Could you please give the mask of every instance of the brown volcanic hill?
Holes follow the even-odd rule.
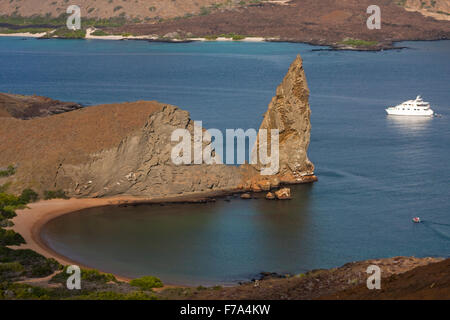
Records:
[[[125,194],[134,196],[159,198],[184,194],[267,189],[278,186],[280,182],[293,183],[311,182],[317,180],[312,171],[314,167],[307,158],[310,130],[309,118],[310,114],[306,81],[301,59],[299,55],[292,64],[269,109],[271,119],[281,118],[270,124],[270,129],[280,129],[280,170],[271,176],[263,176],[251,165],[236,166],[219,164],[208,165],[205,160],[200,164],[187,163],[176,166],[172,160],[173,147],[179,144],[170,138],[176,129],[188,129],[193,142],[194,123],[187,112],[170,105],[145,101],[89,107],[49,117],[24,120],[9,118],[0,118],[0,168],[13,164],[16,168],[16,175],[0,179],[0,184],[11,182],[10,192],[18,193],[25,188],[31,187],[40,193],[49,190],[63,189],[68,195],[78,197],[99,197]],[[286,154],[291,152],[285,145],[298,149],[294,157]],[[212,142],[203,140],[203,150]],[[203,152],[214,154],[211,149]]]
[[[68,2],[64,0],[28,0],[24,1],[16,0],[0,0],[0,15],[10,15],[15,14],[27,17],[36,15],[57,17],[65,13],[68,6],[72,4],[78,5],[81,9],[82,17],[91,18],[106,18],[117,17],[124,15],[129,18],[156,18],[154,17],[167,18],[182,16],[189,14],[198,14],[203,10],[202,7],[209,7],[216,4],[226,3],[230,6],[234,2],[223,0],[94,0],[78,0],[75,2]]]
[[[82,108],[82,106],[76,103],[68,102],[63,102],[45,97],[37,96],[28,96],[12,94],[0,93],[0,117],[12,117],[22,119],[29,119],[37,117],[42,117],[71,111]]]
[[[404,300],[410,299],[417,300],[450,300],[450,258],[443,261],[419,267],[405,273],[399,274],[395,274],[381,281],[381,290],[367,290],[366,286],[362,285],[333,294],[321,297],[320,299],[324,299],[353,300],[357,299],[368,300],[378,300],[382,299],[391,300],[397,299]]]
[[[42,190],[39,185],[43,185],[47,189],[52,189],[52,180],[55,176],[60,163],[67,163],[76,164],[87,160],[92,153],[118,145],[123,138],[144,125],[149,115],[157,110],[161,110],[162,105],[155,102],[136,102],[131,103],[104,105],[86,108],[71,112],[44,118],[37,118],[25,121],[12,118],[0,118],[0,163],[2,167],[13,164],[18,166],[17,174],[11,178],[19,185],[19,189],[25,187],[26,184]],[[25,179],[25,185],[16,179]]]
[[[156,24],[138,24],[124,26],[118,29],[140,35],[149,34],[158,34],[162,36],[170,32],[191,33],[197,36],[216,35],[232,33],[241,35],[252,36],[275,37],[283,40],[305,42],[316,44],[332,44],[337,45],[347,38],[375,41],[385,45],[393,41],[421,39],[425,40],[450,38],[450,21],[440,21],[424,16],[420,13],[407,11],[401,6],[397,5],[396,1],[384,0],[375,2],[381,9],[381,30],[368,30],[366,23],[369,16],[366,12],[368,6],[373,4],[373,0],[348,0],[344,1],[324,0],[293,0],[285,5],[279,5],[271,3],[262,3],[257,5],[238,8],[232,11],[215,12],[208,15],[168,21]]]
[[[299,300],[322,299],[450,299],[450,259],[431,258],[393,257],[394,258],[374,259],[348,263],[340,267],[326,270],[314,270],[300,275],[278,278],[277,275],[262,280],[233,287],[224,288],[220,290],[204,290],[188,298],[194,299],[229,300]],[[381,270],[381,290],[368,290],[366,283],[368,276],[366,270],[369,265],[378,265]]]

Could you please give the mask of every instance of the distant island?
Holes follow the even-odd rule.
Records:
[[[70,31],[65,27],[67,16],[65,12],[67,5],[64,1],[44,1],[35,6],[16,6],[15,2],[0,0],[0,9],[4,13],[0,18],[0,34],[9,35],[34,36],[42,38],[81,39],[87,38],[104,39],[141,39],[154,41],[181,42],[197,40],[209,41],[222,40],[245,41],[279,41],[300,42],[330,46],[335,49],[356,50],[378,50],[394,48],[394,42],[409,40],[438,40],[450,38],[450,6],[448,0],[424,1],[407,0],[403,1],[386,1],[379,5],[381,10],[381,29],[371,30],[366,27],[366,21],[369,16],[365,11],[372,3],[368,0],[361,1],[353,0],[340,3],[330,0],[317,2],[312,0],[270,1],[185,1],[183,6],[178,6],[170,1],[147,1],[139,0],[132,3],[123,2],[119,5],[105,0],[92,2],[81,8],[82,20],[82,30]]]

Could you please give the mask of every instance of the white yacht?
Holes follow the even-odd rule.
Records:
[[[386,109],[387,114],[392,115],[417,116],[433,116],[434,112],[430,107],[430,105],[428,102],[424,102],[420,96],[416,96],[418,97],[414,100],[409,100],[402,103],[396,106],[390,107]]]

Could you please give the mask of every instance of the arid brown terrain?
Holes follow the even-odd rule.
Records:
[[[237,35],[239,39],[245,36],[263,37],[277,41],[303,42],[320,45],[328,45],[342,49],[377,50],[392,47],[393,42],[405,40],[437,40],[450,38],[450,0],[421,1],[415,0],[383,0],[374,2],[370,0],[348,0],[344,1],[324,0],[257,1],[215,0],[182,1],[178,0],[152,1],[138,0],[134,1],[104,0],[98,1],[82,0],[77,3],[81,8],[83,19],[97,19],[120,18],[127,22],[119,26],[104,24],[99,27],[111,34],[130,34],[138,36],[159,36],[162,40],[201,37],[213,38],[222,35]],[[53,1],[49,0],[39,1],[0,0],[0,15],[29,17],[35,15],[46,17],[64,17],[67,4],[64,0]],[[368,30],[366,22],[369,16],[366,9],[375,3],[381,10],[381,29]]]
[[[404,8],[409,11],[416,11],[426,16],[429,16],[439,20],[446,20],[450,21],[450,1],[446,0],[437,1],[435,0],[406,0],[398,2],[403,3]]]
[[[347,39],[355,39],[374,42],[360,47],[368,47],[372,49],[389,47],[394,41],[407,40],[427,40],[446,39],[450,38],[450,21],[439,21],[416,12],[408,11],[394,1],[386,0],[377,2],[381,10],[381,30],[368,30],[366,23],[369,16],[366,12],[368,6],[374,3],[370,0],[352,0],[342,1],[324,0],[320,1],[312,0],[294,0],[284,5],[269,3],[261,3],[230,10],[217,11],[207,15],[167,21],[156,24],[141,24],[127,25],[117,29],[139,35],[148,34],[157,34],[161,36],[170,33],[176,32],[181,35],[190,34],[197,36],[214,36],[231,33],[248,36],[256,36],[279,39],[285,41],[305,42],[315,44],[332,45],[336,47],[344,46]]]
[[[141,101],[128,103],[94,106],[48,117],[24,120],[7,117],[0,118],[0,167],[15,166],[15,175],[0,178],[0,184],[11,182],[9,191],[17,193],[26,188],[32,188],[40,193],[51,190],[62,190],[68,195],[74,197],[102,197],[124,195],[149,198],[160,198],[217,192],[268,191],[272,188],[278,188],[280,184],[303,183],[316,181],[313,164],[308,160],[307,154],[310,138],[310,118],[309,93],[302,61],[299,55],[291,65],[269,106],[261,128],[267,129],[270,138],[272,129],[279,129],[279,159],[272,173],[261,175],[260,171],[266,166],[262,164],[235,166],[218,163],[208,163],[201,158],[202,162],[194,165],[192,156],[189,163],[175,164],[172,159],[172,151],[177,142],[172,140],[172,133],[178,129],[187,129],[193,140],[195,125],[188,113],[173,106],[156,102]],[[214,151],[205,149],[211,142],[203,140],[204,150],[212,155]]]
[[[58,17],[66,12],[67,7],[72,4],[78,5],[81,9],[82,17],[89,18],[107,18],[123,16],[130,18],[138,18],[143,20],[146,18],[171,18],[181,16],[188,14],[200,14],[203,8],[208,8],[215,4],[227,4],[229,6],[233,5],[233,1],[219,0],[118,0],[78,0],[75,2],[68,2],[64,0],[28,0],[24,1],[18,0],[0,0],[0,15],[10,15],[15,14],[27,17],[35,15]]]
[[[396,258],[377,259],[348,263],[341,267],[325,270],[314,270],[307,273],[283,278],[276,278],[261,280],[238,286],[230,287],[219,290],[207,290],[196,292],[189,297],[193,299],[232,300],[288,300],[321,299],[450,299],[450,259],[445,260],[429,258],[395,257]],[[366,282],[369,276],[366,272],[368,265],[378,265],[381,270],[381,290],[368,290]]]
[[[36,96],[27,96],[21,95],[0,93],[0,117],[11,117],[24,120],[39,117],[44,117],[76,110],[82,108],[82,106],[76,103],[68,102],[63,102],[58,100],[54,100],[46,97]]]

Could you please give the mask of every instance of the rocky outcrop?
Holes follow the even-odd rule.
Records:
[[[307,151],[309,146],[311,125],[310,120],[309,92],[301,58],[299,54],[290,67],[288,72],[282,82],[278,87],[265,115],[260,128],[268,130],[275,129],[279,129],[279,156],[280,164],[278,176],[281,182],[294,183],[302,180],[303,177],[313,175],[314,171],[314,167],[307,157]]]
[[[283,188],[275,192],[275,195],[278,200],[287,200],[291,199],[291,192],[290,188]]]
[[[300,55],[293,63],[271,102],[260,129],[279,129],[279,169],[270,176],[260,174],[264,168],[262,164],[236,166],[204,163],[175,165],[171,157],[172,151],[177,142],[171,142],[171,135],[177,129],[186,129],[194,146],[194,131],[203,129],[195,127],[187,112],[171,105],[144,101],[91,107],[45,118],[39,118],[26,121],[10,118],[0,118],[0,136],[8,138],[5,143],[0,144],[0,166],[14,165],[17,171],[14,176],[2,179],[0,183],[11,182],[12,191],[18,192],[30,186],[41,193],[46,190],[63,190],[71,197],[101,197],[123,195],[151,198],[160,198],[194,194],[255,191],[268,191],[282,184],[313,182],[317,179],[313,174],[314,167],[307,157],[310,133],[310,110],[308,102],[309,93]],[[214,152],[207,141],[202,141],[202,148],[214,157]]]
[[[77,196],[101,197],[122,194],[137,196],[146,196],[159,197],[174,196],[183,194],[234,190],[241,180],[240,169],[232,166],[203,164],[197,165],[176,165],[172,162],[171,155],[172,149],[176,143],[171,143],[171,135],[174,130],[181,128],[187,129],[194,137],[194,123],[189,117],[189,113],[169,105],[164,105],[161,110],[152,113],[143,127],[121,141],[118,146],[92,155],[88,162],[78,165],[64,165],[60,168],[66,173],[58,176],[55,181],[56,186],[73,186],[72,193]]]
[[[58,100],[54,100],[46,97],[36,96],[29,96],[10,94],[0,93],[0,117],[12,117],[24,120],[39,117],[44,117],[76,110],[82,108],[80,104],[69,102],[63,102]]]
[[[265,114],[259,130],[267,130],[268,143],[270,146],[270,130],[276,129],[279,133],[279,172],[273,175],[265,176],[259,173],[268,166],[260,163],[259,158],[257,165],[248,167],[247,184],[253,191],[266,191],[272,188],[277,187],[281,184],[292,184],[316,181],[318,179],[314,175],[314,166],[308,158],[307,153],[310,140],[310,132],[311,128],[310,119],[309,91],[301,57],[298,55],[291,65],[286,75],[281,83],[276,90],[276,94],[272,99]],[[257,144],[257,150],[259,147],[260,141],[258,137]]]

